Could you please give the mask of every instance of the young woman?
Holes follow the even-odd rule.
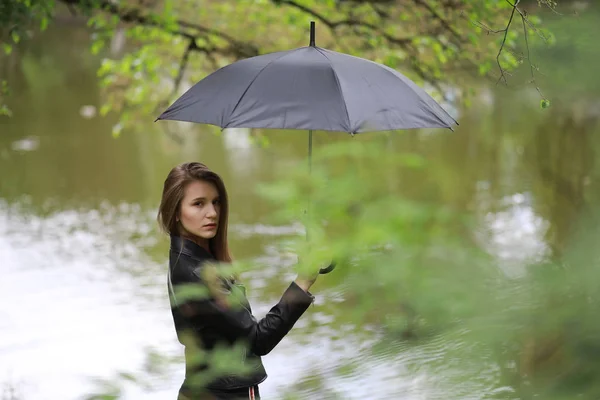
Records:
[[[159,225],[171,236],[168,281],[172,313],[179,341],[185,346],[186,366],[186,377],[180,390],[178,400],[216,399],[259,399],[258,385],[266,379],[267,375],[261,361],[261,356],[268,354],[284,337],[314,300],[308,290],[316,280],[317,272],[311,277],[298,277],[286,290],[279,301],[262,320],[258,320],[253,316],[242,286],[236,283],[234,278],[223,278],[217,273],[218,265],[232,262],[227,239],[228,213],[228,199],[225,185],[219,176],[201,163],[193,162],[179,165],[172,169],[165,180],[158,216]],[[242,343],[245,350],[239,357],[245,373],[215,373],[208,360],[214,347],[231,346]],[[206,289],[207,295],[203,299],[183,297],[178,289],[189,286]]]

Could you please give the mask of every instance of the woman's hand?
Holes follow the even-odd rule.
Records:
[[[319,267],[312,271],[307,274],[300,273],[297,277],[295,283],[307,293],[310,288],[316,281],[322,270],[329,267],[334,262],[329,262],[324,265]]]
[[[308,277],[307,276],[303,276],[299,275],[298,276],[295,281],[296,284],[302,289],[306,292],[308,292],[311,286],[315,283],[317,278],[319,274],[318,275],[318,272]]]

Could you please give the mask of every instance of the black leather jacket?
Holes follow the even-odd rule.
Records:
[[[225,344],[229,345],[239,342],[245,343],[247,350],[243,363],[252,367],[252,372],[244,375],[230,375],[213,377],[205,387],[210,390],[228,390],[253,386],[265,380],[267,375],[259,356],[268,354],[285,336],[313,301],[314,297],[292,282],[279,301],[262,320],[258,320],[253,316],[242,285],[223,279],[219,281],[220,291],[227,299],[229,306],[221,303],[212,295],[200,300],[177,299],[177,295],[183,284],[197,284],[206,287],[202,278],[203,267],[207,261],[215,261],[210,253],[192,241],[176,236],[171,236],[171,242],[169,264],[169,289],[172,313],[179,340],[186,348],[186,381],[183,385],[184,389],[191,375],[200,371],[210,371],[210,365],[190,365],[193,354],[191,347],[197,346],[201,349],[210,351],[217,345]],[[192,332],[193,346],[185,339],[185,332]]]

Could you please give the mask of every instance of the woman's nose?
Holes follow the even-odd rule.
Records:
[[[209,216],[216,216],[217,212],[216,211],[216,207],[212,204],[210,204],[209,207],[207,214]]]

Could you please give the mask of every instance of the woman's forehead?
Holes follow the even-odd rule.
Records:
[[[219,194],[217,189],[213,183],[205,181],[201,181],[197,180],[190,183],[186,186],[185,191],[185,198],[201,198],[212,199],[218,197]]]

